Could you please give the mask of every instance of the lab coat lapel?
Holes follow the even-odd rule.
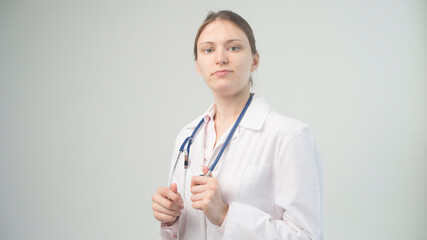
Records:
[[[203,166],[204,146],[203,140],[205,136],[205,131],[204,126],[202,126],[197,133],[194,138],[193,142],[191,146],[189,159],[189,168],[197,168]],[[200,170],[201,172],[201,167]]]
[[[231,138],[227,148],[233,148],[233,142],[237,141],[239,136],[243,130],[245,128],[257,131],[262,128],[266,120],[268,115],[271,111],[271,108],[265,100],[261,97],[255,95],[248,109],[239,125]],[[215,149],[209,161],[209,165],[214,162],[232,127],[232,125],[227,132],[222,136]],[[227,150],[226,148],[214,171],[214,176],[217,177],[221,172],[220,170],[223,162],[227,157]]]
[[[233,147],[233,141],[234,143],[237,139],[241,130],[239,125],[238,126],[228,144],[216,166],[213,172],[213,176],[217,178],[221,172],[220,170],[222,166],[223,161],[226,161],[228,149]],[[213,164],[223,145],[230,132],[231,128],[230,126],[230,129],[222,136],[220,140],[215,147],[214,151],[209,160],[208,166],[210,167]]]
[[[240,126],[246,128],[254,130],[261,130],[267,118],[267,117],[271,111],[271,107],[269,105],[262,97],[259,97],[255,95],[253,100],[247,111],[240,124]]]

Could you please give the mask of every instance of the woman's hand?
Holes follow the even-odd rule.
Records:
[[[190,198],[192,202],[192,206],[196,209],[202,210],[205,214],[211,223],[216,225],[221,226],[224,219],[228,211],[229,205],[223,202],[218,184],[217,179],[212,177],[198,176],[193,176],[191,183],[191,191],[193,194]],[[208,167],[204,166],[203,169],[203,174],[206,175],[208,171]]]
[[[156,193],[152,197],[153,205],[152,203],[153,214],[156,219],[161,222],[169,226],[173,225],[176,221],[179,215],[181,215],[181,211],[184,207],[183,204],[183,200],[181,196],[177,191],[177,187],[176,183],[173,183],[170,189],[166,187],[159,187]]]

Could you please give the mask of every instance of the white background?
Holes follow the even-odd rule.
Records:
[[[324,197],[324,223],[325,239],[337,240],[410,239],[427,239],[427,2],[414,0],[310,1],[136,1],[110,1],[0,0],[0,239],[10,240],[19,239],[55,240],[60,239],[159,239],[159,224],[152,216],[151,197],[158,187],[166,185],[175,136],[186,123],[205,111],[213,101],[211,93],[195,70],[192,52],[195,33],[209,10],[231,9],[243,16],[251,25],[255,33],[261,61],[259,69],[254,75],[254,91],[268,101],[275,111],[308,123],[312,128],[322,154],[325,174]]]

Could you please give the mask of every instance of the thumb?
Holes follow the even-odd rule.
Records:
[[[173,191],[175,193],[177,193],[177,184],[176,183],[172,183],[170,188],[172,192]]]
[[[209,169],[207,166],[204,166],[202,167],[203,175],[206,175],[208,173]],[[209,175],[212,176],[212,174]]]

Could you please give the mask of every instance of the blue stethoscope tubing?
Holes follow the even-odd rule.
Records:
[[[180,156],[184,151],[185,146],[187,146],[185,153],[184,165],[185,173],[188,167],[190,149],[196,134],[205,121],[203,117],[190,136],[186,138],[180,147],[179,152],[177,157],[170,177],[169,184],[169,189],[172,184],[174,173],[178,163]],[[210,176],[211,173],[215,168],[224,151],[237,128],[246,112],[253,98],[254,93],[250,93],[250,96],[246,103],[246,104],[232,128],[218,154],[214,162],[209,169],[209,170],[205,176]],[[185,187],[185,182],[184,185]]]

